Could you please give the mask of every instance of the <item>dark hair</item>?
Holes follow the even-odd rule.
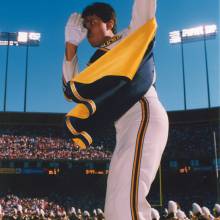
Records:
[[[96,2],[92,4],[87,6],[83,11],[82,14],[82,18],[87,18],[85,17],[94,15],[98,16],[105,23],[111,20],[112,19],[114,21],[114,25],[112,29],[113,33],[116,34],[117,30],[116,19],[116,15],[115,11],[112,7],[112,6],[106,3],[98,2]]]

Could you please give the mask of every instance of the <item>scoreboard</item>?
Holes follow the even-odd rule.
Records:
[[[52,175],[50,176],[57,175],[69,175],[73,174],[86,175],[107,175],[109,171],[109,161],[69,161],[61,160],[63,161],[35,161],[31,160],[27,161],[15,161],[9,160],[7,161],[0,161],[0,175],[16,174],[17,175]]]
[[[55,175],[59,174],[60,170],[61,169],[49,169],[45,168],[47,169],[41,168],[0,168],[0,175],[3,174],[42,174]]]

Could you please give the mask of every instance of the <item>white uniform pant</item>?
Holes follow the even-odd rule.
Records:
[[[116,146],[111,160],[107,184],[107,188],[105,204],[105,220],[151,220],[151,208],[146,199],[150,189],[150,187],[155,177],[160,164],[161,157],[167,141],[168,135],[168,119],[167,114],[157,97],[154,87],[151,87],[150,89],[144,97],[124,114],[115,124],[116,130]]]

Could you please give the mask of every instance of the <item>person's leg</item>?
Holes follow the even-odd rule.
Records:
[[[161,157],[167,141],[168,129],[168,123],[167,116],[162,106],[156,98],[151,98],[147,100],[144,98],[120,118],[116,125],[117,138],[116,139],[116,146],[110,166],[107,188],[105,207],[105,214],[106,220],[151,220],[151,208],[146,199],[147,194],[149,193],[150,187],[154,179],[160,163]]]

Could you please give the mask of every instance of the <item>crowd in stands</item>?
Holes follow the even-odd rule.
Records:
[[[177,154],[179,159],[188,159],[190,156],[190,159],[207,159],[214,158],[214,132],[215,134],[215,139],[217,146],[218,155],[220,155],[219,142],[220,127],[218,123],[212,125],[205,123],[199,124],[184,124],[170,125],[169,136],[167,146],[165,150],[164,157],[171,160],[177,158]]]
[[[82,210],[81,208],[74,206],[74,203],[71,204],[71,198],[69,198],[69,207],[51,200],[47,197],[41,198],[19,197],[12,194],[0,197],[0,219],[23,219],[27,220],[31,219],[52,220],[104,220],[104,214],[101,208],[97,208],[92,210]],[[151,208],[151,214],[152,220],[190,220],[220,220],[220,204],[216,203],[211,210],[205,206],[201,206],[197,203],[192,203],[191,209],[186,212],[181,207],[176,201],[169,200],[167,206],[159,210],[159,208]]]
[[[8,195],[4,197],[0,197],[0,219],[26,219],[24,220],[32,219],[36,219],[47,220],[51,219],[70,220],[86,220],[93,219],[100,220],[104,219],[104,215],[101,208],[93,209],[92,213],[86,210],[83,211],[79,208],[75,208],[74,206],[70,206],[65,208],[64,205],[60,205],[60,202],[58,203],[51,201],[47,198],[20,198],[14,195]],[[69,204],[72,200],[67,198]]]
[[[114,130],[107,130],[103,131],[102,137],[97,138],[94,142],[91,147],[81,152],[77,147],[75,147],[71,140],[61,128],[50,128],[46,127],[42,128],[17,127],[15,128],[9,127],[0,129],[0,159],[41,159],[46,160],[65,159],[84,160],[82,159],[97,160],[110,160],[115,143],[115,137]],[[219,140],[219,124],[184,124],[174,125],[176,124],[170,126],[168,142],[163,157],[169,160],[176,159],[188,159],[190,154],[190,159],[214,158],[214,138],[213,131],[215,131],[216,142],[217,146],[217,154],[220,155]]]
[[[103,145],[95,145],[95,147],[92,146],[86,150],[82,151],[75,147],[71,139],[61,135],[54,135],[54,133],[51,133],[51,130],[45,130],[43,134],[41,130],[41,133],[33,131],[32,132],[24,130],[12,130],[8,129],[4,131],[0,131],[0,159],[38,159],[47,160],[64,159],[85,160],[89,159],[90,160],[109,160],[112,153],[108,150],[103,149]]]

